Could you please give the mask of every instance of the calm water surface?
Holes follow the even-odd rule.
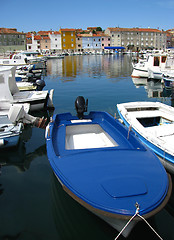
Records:
[[[98,240],[113,240],[118,234],[115,230],[74,201],[63,191],[53,174],[47,158],[44,134],[44,130],[27,126],[24,131],[17,149],[4,152],[0,151],[1,176],[0,174],[0,239],[35,240],[49,240],[53,239],[64,240],[79,240],[83,239]],[[165,90],[159,81],[157,82],[131,78],[132,68],[130,56],[70,56],[63,59],[51,60],[47,61],[47,74],[45,78],[46,85],[45,89],[49,89],[54,88],[54,103],[55,109],[54,113],[69,112],[75,114],[74,102],[77,96],[82,95],[89,100],[88,111],[95,110],[107,111],[113,115],[116,113],[116,103],[132,101],[159,101],[173,106],[173,94],[171,90]],[[154,217],[148,220],[150,223],[161,236],[164,240],[174,240],[174,195],[172,194],[170,201],[164,209]],[[145,223],[139,222],[133,230],[128,239],[158,239]],[[36,115],[48,117],[53,113],[47,112],[40,112],[34,114]],[[118,239],[125,239],[121,237]]]

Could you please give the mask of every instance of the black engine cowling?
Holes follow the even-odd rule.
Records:
[[[86,103],[84,98],[83,96],[79,96],[77,98],[76,97],[75,106],[78,118],[81,119],[83,118],[84,114],[84,112],[87,112],[88,100],[87,98]]]

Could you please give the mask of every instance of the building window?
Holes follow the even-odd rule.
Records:
[[[70,40],[73,42],[73,39]]]
[[[89,47],[91,45],[88,44],[87,46]]]
[[[110,44],[107,45],[110,46]]]
[[[75,46],[73,45],[75,44],[71,44],[71,47]]]
[[[108,38],[108,41],[110,41],[110,38]]]
[[[98,46],[96,43],[96,48]]]
[[[72,31],[71,36],[73,36],[73,32]]]
[[[80,43],[78,46],[79,47],[81,47]]]
[[[102,38],[102,41],[104,41],[104,38]]]
[[[95,41],[95,39],[92,40]]]
[[[63,36],[65,36],[65,33],[63,33]]]
[[[101,45],[104,46],[104,44]]]
[[[57,41],[57,38],[54,40]]]
[[[65,47],[65,43],[63,46]]]
[[[63,42],[65,42],[65,39],[63,39]]]

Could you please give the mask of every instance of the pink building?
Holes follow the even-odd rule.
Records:
[[[110,46],[110,36],[103,33],[101,33],[101,47],[103,50],[105,46],[106,47]]]

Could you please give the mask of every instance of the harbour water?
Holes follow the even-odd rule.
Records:
[[[118,233],[104,222],[85,209],[68,196],[62,189],[54,175],[48,161],[46,150],[45,135],[44,130],[27,126],[22,133],[19,145],[16,149],[0,152],[1,175],[0,176],[0,240],[9,240],[13,239],[20,240],[79,240],[83,239],[98,240],[114,240]],[[58,113],[67,112],[75,113],[75,108],[74,103],[77,96],[81,95],[88,99],[88,111],[97,110],[106,111],[118,117],[116,110],[116,103],[135,101],[158,101],[174,106],[172,90],[166,90],[159,81],[148,81],[145,79],[131,79],[132,68],[131,57],[128,55],[86,55],[84,56],[67,56],[63,59],[48,60],[47,65],[47,73],[44,79],[46,83],[45,89],[50,89],[54,88],[54,95],[53,100],[55,108],[54,114]],[[174,240],[174,194],[172,194],[168,204],[163,210],[152,218],[148,220],[151,225],[164,240]],[[144,222],[139,222],[127,239],[130,240],[147,239],[159,239]],[[39,112],[34,115],[49,117],[54,113],[50,112]],[[121,235],[118,239],[124,239]]]

